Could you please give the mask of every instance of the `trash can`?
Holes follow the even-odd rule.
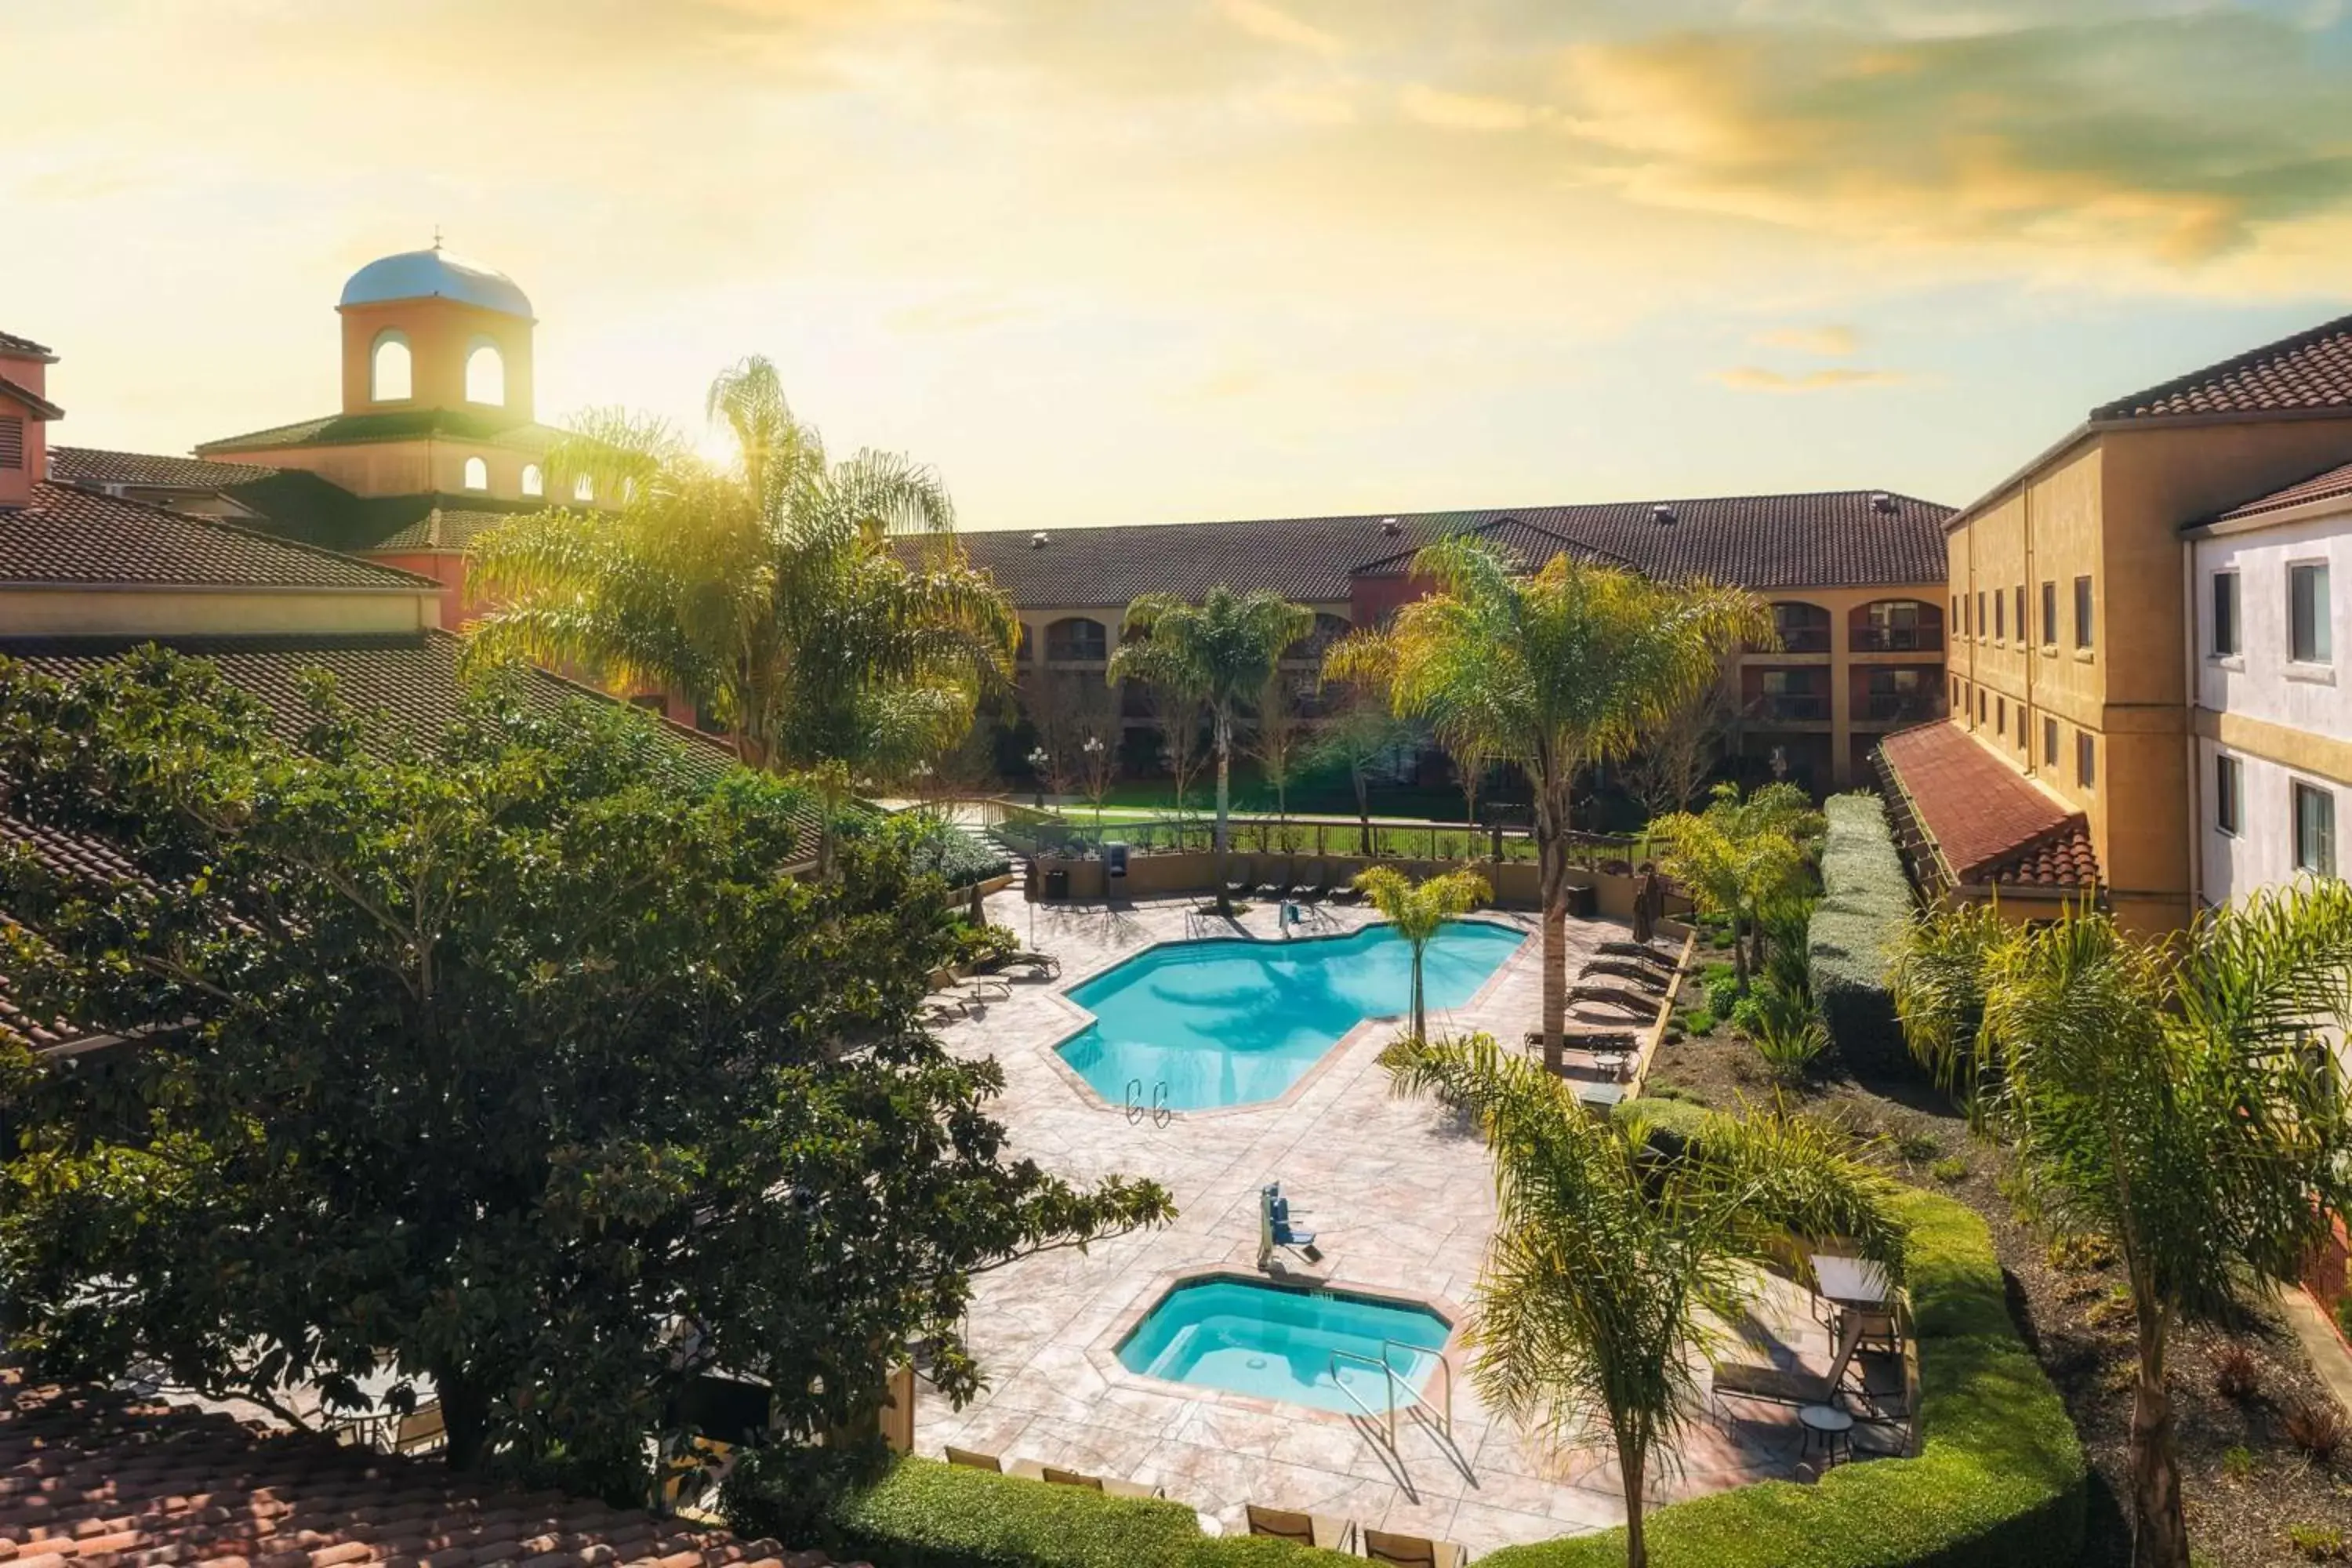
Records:
[[[1070,873],[1066,868],[1048,868],[1044,874],[1044,897],[1049,900],[1066,900],[1069,896]]]
[[[1589,920],[1596,918],[1598,913],[1597,887],[1593,885],[1570,885],[1565,888],[1566,913],[1572,918]]]

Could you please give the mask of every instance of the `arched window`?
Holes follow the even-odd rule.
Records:
[[[1319,661],[1330,645],[1347,637],[1354,627],[1346,619],[1325,612],[1316,612],[1312,632],[1285,651],[1285,660]]]
[[[583,474],[575,478],[572,488],[572,497],[575,501],[589,502],[593,500],[593,485],[589,476]]]
[[[1108,631],[1102,622],[1088,617],[1070,617],[1053,622],[1046,629],[1046,650],[1049,662],[1072,661],[1101,661],[1108,658]]]
[[[1852,615],[1850,644],[1853,651],[1934,651],[1943,647],[1943,611],[1937,605],[1910,600],[1873,601]],[[2021,637],[2025,629],[2021,615],[2018,630]]]
[[[520,474],[520,493],[527,497],[539,497],[543,494],[544,485],[542,470],[537,464],[525,464]]]
[[[1832,618],[1829,612],[1818,605],[1797,602],[1776,602],[1770,606],[1783,651],[1792,653],[1827,653],[1832,645]]]
[[[486,491],[488,488],[488,474],[486,461],[478,456],[467,459],[464,466],[464,488],[468,490]]]
[[[378,335],[372,348],[370,364],[370,397],[373,402],[407,401],[413,395],[411,353],[404,334],[395,330],[387,330]]]
[[[468,403],[502,406],[506,401],[503,358],[496,344],[488,339],[476,339],[469,347],[465,368],[466,398]]]

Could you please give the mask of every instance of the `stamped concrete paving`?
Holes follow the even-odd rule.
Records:
[[[1480,1407],[1454,1347],[1454,1438],[1402,1416],[1393,1455],[1363,1421],[1128,1373],[1114,1357],[1119,1338],[1178,1276],[1205,1270],[1255,1271],[1258,1187],[1277,1178],[1320,1237],[1323,1263],[1276,1265],[1290,1277],[1432,1300],[1459,1324],[1496,1213],[1489,1163],[1475,1135],[1441,1107],[1394,1098],[1375,1058],[1394,1033],[1393,1021],[1360,1025],[1291,1095],[1276,1104],[1135,1121],[1089,1095],[1052,1048],[1087,1019],[1061,991],[1152,942],[1235,931],[1204,926],[1186,900],[1028,908],[1011,891],[990,900],[991,917],[1057,955],[1065,971],[1054,984],[1019,982],[942,1032],[952,1050],[996,1057],[1007,1079],[997,1110],[1011,1131],[1013,1152],[1081,1182],[1113,1172],[1160,1179],[1181,1213],[1171,1228],[1022,1260],[980,1279],[969,1334],[992,1386],[961,1413],[923,1384],[917,1427],[919,1449],[935,1456],[948,1444],[1151,1484],[1236,1531],[1248,1501],[1346,1516],[1368,1526],[1457,1541],[1475,1552],[1622,1522],[1615,1465],[1594,1448],[1548,1458],[1524,1433]],[[1798,1454],[1793,1427],[1769,1422],[1722,1433],[1701,1422],[1654,1496],[1663,1501],[1791,1471]],[[1539,974],[1532,916],[1491,914],[1531,936],[1466,1006],[1432,1019],[1432,1030],[1480,1028],[1513,1039],[1536,1018]],[[1825,1370],[1830,1345],[1792,1293],[1781,1290],[1759,1309],[1759,1322],[1781,1362]],[[1597,941],[1624,933],[1607,923],[1570,922],[1570,973]],[[1276,940],[1276,910],[1265,905],[1240,917],[1242,933]],[[1331,910],[1312,930],[1351,930],[1373,918],[1364,910]]]

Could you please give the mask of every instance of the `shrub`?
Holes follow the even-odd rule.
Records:
[[[1091,1491],[960,1468],[912,1457],[901,1459],[877,1484],[839,1496],[793,1543],[813,1543],[836,1558],[868,1561],[877,1568],[1308,1568],[1344,1562],[1337,1553],[1312,1551],[1262,1538],[1203,1538],[1192,1508],[1179,1501],[1123,1500]],[[724,1499],[728,1521],[740,1532],[767,1536],[785,1506],[777,1495],[786,1478],[761,1463],[772,1449],[751,1454],[729,1480]]]
[[[1720,977],[1708,980],[1705,987],[1706,1009],[1720,1017],[1734,1016],[1740,1002],[1736,976],[1727,973]]]
[[[1656,1510],[1649,1518],[1648,1533],[1654,1561],[1719,1568],[2071,1568],[2082,1552],[2085,1473],[2082,1451],[2063,1404],[2008,1319],[2000,1273],[1984,1222],[1952,1199],[1911,1190],[1897,1199],[1912,1226],[1908,1267],[1919,1345],[1924,1446],[1919,1457],[1837,1467],[1811,1487],[1768,1481]],[[1622,1531],[1498,1550],[1480,1560],[1490,1568],[1613,1568],[1624,1561]]]
[[[1676,1152],[1703,1128],[1715,1112],[1688,1100],[1664,1098],[1656,1094],[1646,1094],[1640,1098],[1622,1100],[1612,1110],[1612,1120],[1624,1126],[1638,1122],[1645,1128],[1650,1143],[1668,1152]]]
[[[2251,1479],[2259,1469],[2259,1458],[2251,1449],[2242,1445],[2234,1445],[2225,1449],[2221,1457],[2221,1468],[2226,1478],[2233,1481],[2242,1481]]]
[[[2046,1259],[2053,1271],[2063,1273],[2088,1273],[2107,1268],[2118,1260],[2115,1244],[2107,1237],[2095,1233],[2074,1232],[2061,1234],[2053,1237],[2046,1246]]]
[[[1757,1050],[1776,1079],[1788,1084],[1802,1079],[1827,1050],[1831,1042],[1827,1026],[1808,1009],[1799,1009],[1791,1018],[1769,1016],[1760,1020],[1753,1040]]]
[[[2348,1289],[2337,1300],[2334,1311],[2335,1321],[2339,1330],[2348,1340],[2352,1340],[2352,1289]]]
[[[2242,1345],[2231,1344],[2223,1348],[2214,1358],[2216,1389],[2225,1397],[2234,1400],[2244,1400],[2254,1394],[2260,1384],[2259,1364],[2253,1355]]]
[[[1928,1167],[1930,1175],[1938,1182],[1947,1184],[1955,1184],[1967,1178],[1971,1167],[1966,1159],[1955,1155],[1936,1160]]]
[[[2290,1525],[2285,1533],[2289,1546],[2306,1560],[2315,1562],[2343,1561],[2350,1551],[2343,1530],[2336,1527],[2306,1523]]]
[[[1761,993],[1737,999],[1727,1013],[1718,1007],[1709,1006],[1718,1016],[1727,1018],[1734,1029],[1752,1038],[1759,1033],[1764,1015],[1765,1002]]]
[[[1682,1015],[1680,1021],[1687,1032],[1694,1035],[1706,1035],[1716,1027],[1717,1018],[1707,1009],[1696,1009]]]
[[[1894,1140],[1893,1146],[1897,1155],[1907,1164],[1920,1164],[1936,1159],[1941,1152],[1941,1144],[1934,1135],[1921,1129],[1915,1127],[1900,1131]]]
[[[2293,1445],[2323,1465],[2330,1462],[2352,1434],[2342,1408],[2326,1397],[2299,1405],[2286,1413],[2283,1422],[2283,1430]]]
[[[1824,807],[1829,826],[1821,863],[1825,893],[1814,908],[1808,930],[1807,952],[1811,994],[1837,1048],[1853,1066],[1885,1066],[1908,1062],[1887,983],[1886,938],[1914,913],[1914,899],[1880,801],[1873,795],[1858,794],[1832,797]]]

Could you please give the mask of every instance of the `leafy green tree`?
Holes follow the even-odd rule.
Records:
[[[1903,945],[1904,1023],[1914,1051],[1948,1080],[1961,1080],[1979,1116],[2011,1140],[2042,1211],[2067,1232],[2105,1237],[2122,1258],[2135,1310],[2137,1368],[2130,1439],[2136,1563],[2186,1568],[2189,1561],[2168,1375],[2176,1326],[2229,1311],[2244,1279],[2268,1287],[2292,1282],[2352,1198],[2352,1117],[2341,1076],[2318,1031],[2352,1026],[2352,888],[2331,879],[2264,891],[2200,919],[2183,940],[2144,941],[2120,931],[2107,913],[2082,909],[2041,930],[1948,929],[1961,916],[1934,915]],[[1930,976],[1971,950],[1980,955],[1978,979]]]
[[[1209,712],[1216,771],[1215,856],[1219,910],[1231,913],[1231,896],[1225,885],[1229,852],[1230,770],[1236,722],[1244,706],[1264,691],[1286,649],[1313,632],[1313,612],[1266,592],[1238,595],[1221,585],[1198,605],[1167,595],[1146,595],[1131,603],[1123,629],[1137,636],[1114,651],[1107,674],[1113,686],[1129,678],[1170,685],[1193,693]]]
[[[1752,964],[1761,963],[1760,953],[1753,953],[1770,913],[1810,891],[1811,871],[1804,845],[1822,832],[1826,825],[1801,788],[1783,782],[1763,786],[1744,798],[1736,784],[1718,784],[1706,808],[1701,813],[1678,812],[1653,820],[1648,831],[1668,842],[1661,861],[1665,870],[1688,889],[1702,910],[1728,915],[1733,921],[1735,968],[1738,993],[1747,994]]]
[[[1344,683],[1345,694],[1307,743],[1307,761],[1310,766],[1345,769],[1352,789],[1360,821],[1359,854],[1369,858],[1375,852],[1369,798],[1373,771],[1412,734],[1412,726],[1393,715],[1383,691],[1370,685],[1353,681]]]
[[[1580,767],[1626,756],[1648,727],[1665,720],[1717,677],[1722,658],[1742,643],[1769,643],[1771,626],[1762,603],[1744,592],[1706,584],[1668,584],[1559,555],[1531,577],[1516,574],[1510,560],[1482,540],[1458,536],[1424,549],[1414,558],[1413,575],[1433,584],[1434,593],[1404,606],[1384,636],[1340,642],[1326,660],[1327,676],[1379,682],[1398,715],[1429,721],[1441,744],[1460,752],[1469,750],[1519,766],[1532,783],[1542,894],[1542,1026],[1547,1060],[1556,1069],[1560,1063],[1567,1000],[1565,920],[1572,785]]]
[[[289,1386],[315,1385],[331,1413],[371,1410],[362,1381],[389,1372],[388,1408],[407,1409],[430,1380],[456,1468],[498,1467],[631,1500],[647,1495],[647,1439],[669,1433],[673,1396],[708,1368],[765,1376],[782,1432],[798,1437],[871,1425],[890,1370],[928,1340],[932,1376],[959,1402],[980,1385],[960,1329],[977,1273],[1016,1257],[1163,1221],[1172,1211],[1158,1185],[1113,1178],[1082,1190],[1008,1157],[986,1102],[1002,1089],[998,1068],[950,1057],[919,1022],[926,975],[950,957],[939,879],[910,876],[898,828],[876,821],[840,835],[835,876],[808,881],[782,869],[809,855],[808,795],[791,783],[693,758],[646,718],[601,701],[536,713],[493,682],[430,755],[398,745],[324,693],[306,747],[270,741],[257,706],[205,665],[148,649],[63,685],[0,659],[0,769],[16,818],[119,847],[128,876],[16,846],[0,855],[1,960],[27,1009],[123,1038],[103,1069],[11,1075],[16,1146],[0,1175],[0,1346],[49,1373],[107,1380],[150,1360],[190,1387],[283,1409]]]
[[[707,409],[732,439],[730,462],[705,462],[663,424],[593,412],[549,459],[557,477],[586,476],[617,510],[551,510],[489,531],[473,547],[472,581],[491,606],[471,633],[479,656],[578,666],[613,683],[677,692],[726,724],[747,764],[781,769],[840,759],[860,773],[892,777],[954,746],[970,726],[981,689],[1009,677],[1019,628],[1009,602],[953,548],[951,502],[935,473],[895,454],[867,451],[830,462],[817,431],[793,416],[770,362],[751,357],[713,382]]]
[[[1828,1132],[1801,1120],[1711,1118],[1671,1156],[1650,1145],[1642,1128],[1590,1116],[1560,1078],[1483,1036],[1441,1042],[1400,1041],[1384,1056],[1399,1093],[1429,1093],[1475,1117],[1493,1157],[1500,1211],[1474,1300],[1471,1375],[1486,1403],[1559,1447],[1605,1440],[1619,1463],[1626,1506],[1628,1568],[1644,1566],[1643,1498],[1658,1457],[1687,1426],[1699,1394],[1693,1370],[1715,1339],[1709,1322],[1736,1321],[1754,1293],[1759,1269],[1789,1235],[1850,1237],[1900,1278],[1905,1234],[1888,1206],[1889,1184],[1839,1152]]]
[[[1412,949],[1410,1021],[1412,1038],[1426,1038],[1423,975],[1424,951],[1449,919],[1467,912],[1492,898],[1492,889],[1485,878],[1469,870],[1444,873],[1416,883],[1393,867],[1375,866],[1360,872],[1353,881]]]

